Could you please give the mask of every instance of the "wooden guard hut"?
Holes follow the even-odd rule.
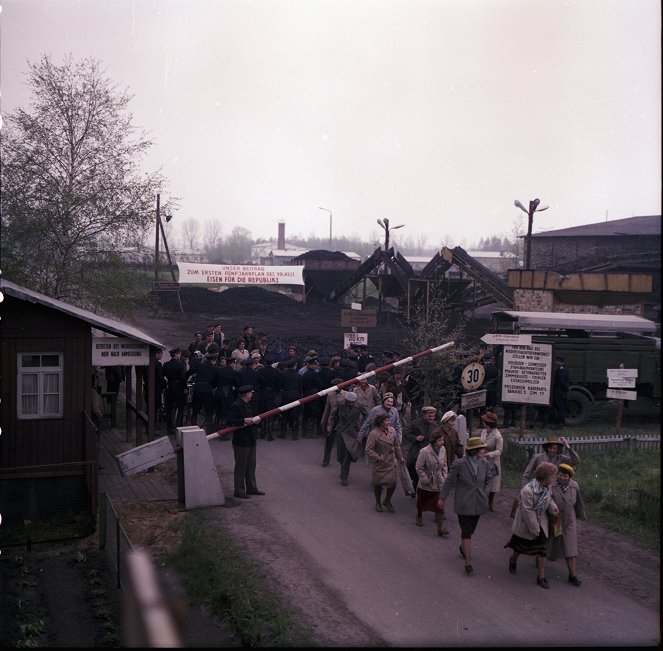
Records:
[[[149,441],[153,440],[155,432],[155,400],[153,392],[149,391],[146,405],[143,390],[145,380],[154,387],[155,352],[164,346],[141,331],[25,288],[3,279],[0,283],[1,346],[0,477],[0,501],[4,526],[48,520],[66,514],[88,515],[95,521],[98,501],[98,434],[91,418],[93,363],[98,353],[93,353],[93,345],[102,337],[117,351],[104,365],[125,367],[127,441],[135,429]],[[137,427],[139,420],[145,427]]]

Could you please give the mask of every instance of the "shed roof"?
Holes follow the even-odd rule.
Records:
[[[152,346],[166,348],[162,344],[140,330],[115,320],[99,316],[86,310],[76,307],[64,302],[18,285],[1,278],[0,283],[0,290],[4,293],[15,298],[55,309],[88,323],[98,330],[118,336],[127,337]]]
[[[533,238],[556,237],[593,237],[602,236],[606,237],[613,236],[617,237],[628,236],[661,236],[661,215],[652,215],[650,216],[637,216],[629,218],[607,221],[533,234]]]
[[[541,330],[558,329],[580,329],[592,332],[621,332],[637,334],[655,333],[656,325],[653,321],[634,315],[595,314],[577,313],[513,311],[508,310],[493,312],[493,317],[502,320],[517,322],[521,328]]]

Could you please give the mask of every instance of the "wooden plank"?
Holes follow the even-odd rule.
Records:
[[[120,469],[123,475],[131,475],[147,469],[169,459],[175,458],[176,455],[169,437],[165,436],[137,447],[117,455],[116,458]]]

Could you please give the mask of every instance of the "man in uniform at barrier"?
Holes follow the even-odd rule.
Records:
[[[243,499],[247,499],[252,495],[266,495],[263,491],[258,489],[255,475],[257,455],[257,442],[258,432],[256,427],[261,421],[260,416],[254,416],[250,403],[253,395],[253,387],[249,385],[244,385],[238,388],[238,397],[231,407],[226,424],[231,427],[240,426],[233,432],[232,445],[235,459],[234,472],[234,496]]]

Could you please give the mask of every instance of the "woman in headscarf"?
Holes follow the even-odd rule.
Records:
[[[578,588],[582,584],[581,580],[577,577],[576,568],[576,560],[578,552],[576,519],[586,520],[586,514],[578,483],[572,478],[575,473],[574,469],[570,465],[563,463],[558,466],[557,481],[552,487],[553,499],[559,509],[562,531],[561,535],[548,537],[547,546],[547,557],[552,561],[565,557],[569,573],[568,581]]]
[[[434,511],[438,536],[449,535],[449,531],[442,526],[443,510],[440,500],[440,492],[448,473],[446,461],[446,453],[443,443],[442,431],[438,428],[431,433],[429,443],[419,451],[415,466],[418,477],[418,482],[416,492],[416,503],[417,513],[415,522],[416,526],[423,526],[422,515],[424,511]]]
[[[406,464],[402,454],[400,442],[395,430],[390,424],[390,413],[381,413],[374,418],[373,426],[367,438],[365,452],[368,457],[372,462],[372,482],[374,489],[376,503],[375,510],[382,513],[382,505],[391,513],[396,512],[390,500],[395,490],[397,481],[398,463]],[[382,503],[382,487],[386,488],[386,495]]]
[[[545,576],[545,562],[549,525],[548,516],[558,516],[559,510],[553,498],[551,487],[557,475],[557,466],[549,462],[542,462],[535,470],[535,477],[531,480],[521,489],[518,505],[512,526],[512,536],[505,546],[511,548],[513,552],[509,560],[509,572],[516,575],[518,556],[522,554],[535,556],[538,571],[537,576],[537,584],[546,590],[550,587]]]

